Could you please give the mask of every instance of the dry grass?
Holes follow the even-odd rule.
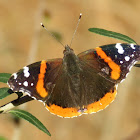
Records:
[[[127,35],[133,38],[140,45],[139,37],[140,35],[140,19],[139,15],[140,11],[140,1],[136,0],[129,0],[125,1],[121,0],[105,0],[107,1],[99,0],[80,0],[73,0],[69,1],[57,0],[29,0],[31,1],[23,0],[14,0],[10,1],[2,0],[0,2],[0,72],[5,72],[12,73],[30,63],[44,59],[63,57],[63,47],[45,32],[40,26],[42,20],[49,30],[57,32],[62,36],[62,42],[65,44],[69,44],[76,25],[79,14],[82,11],[83,16],[75,38],[73,42],[72,47],[75,51],[77,53],[105,44],[115,43],[119,41],[90,33],[87,29],[91,27],[97,27],[119,32]],[[72,119],[64,119],[54,116],[48,112],[40,102],[34,101],[28,103],[27,110],[33,114],[42,121],[52,134],[51,138],[27,122],[23,121],[21,123],[19,140],[26,140],[30,139],[39,140],[37,139],[44,140],[48,139],[55,140],[86,140],[125,140],[131,138],[140,139],[140,135],[137,134],[140,126],[139,122],[140,116],[139,102],[140,98],[140,78],[139,69],[133,68],[126,81],[119,85],[117,99],[106,109],[98,113],[90,115],[84,115],[80,117]],[[0,135],[4,136],[11,140],[13,137],[15,126],[10,116],[8,115],[0,115]],[[44,19],[45,15],[49,15],[49,19],[47,21]],[[137,137],[132,136],[136,131]]]

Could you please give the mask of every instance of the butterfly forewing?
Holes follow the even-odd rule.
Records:
[[[54,85],[53,83],[58,75],[59,75],[59,71],[61,68],[62,63],[62,59],[53,59],[55,60],[42,61],[34,63],[30,65],[24,67],[16,73],[14,73],[8,81],[8,84],[13,91],[16,92],[21,92],[26,93],[36,99],[44,101],[47,96],[48,96],[48,92],[51,92],[53,89]]]

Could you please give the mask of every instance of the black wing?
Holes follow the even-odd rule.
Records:
[[[54,86],[53,83],[59,74],[59,70],[61,69],[62,61],[62,59],[52,59],[54,60],[43,61],[37,62],[27,66],[20,70],[16,73],[14,73],[8,81],[8,84],[13,91],[16,92],[21,92],[26,93],[30,96],[38,100],[42,100],[42,101],[46,100],[46,98],[52,91]]]

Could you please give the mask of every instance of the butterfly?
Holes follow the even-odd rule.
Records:
[[[74,117],[79,116],[83,114],[89,114],[97,112],[105,108],[115,99],[117,92],[117,85],[122,82],[126,78],[132,67],[136,62],[140,60],[140,46],[132,44],[126,44],[116,43],[102,46],[92,49],[85,51],[77,55],[74,53],[73,49],[66,44],[63,58],[59,58],[47,60],[43,60],[29,65],[24,67],[17,72],[13,74],[8,81],[9,87],[15,92],[21,92],[25,93],[32,98],[40,101],[44,103],[45,107],[52,113],[62,117]]]

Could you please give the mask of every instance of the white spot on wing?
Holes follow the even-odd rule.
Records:
[[[31,87],[32,86],[35,84],[31,83]]]
[[[24,66],[26,67],[22,68],[24,69],[23,72],[25,77],[28,78],[30,75],[29,71],[29,67]]]
[[[125,60],[128,61],[130,60],[130,57],[129,56],[125,56]]]
[[[122,43],[117,43],[115,47],[119,50],[118,51],[119,54],[123,54],[124,52],[123,48],[121,44]]]
[[[28,82],[26,81],[22,84],[27,87],[28,86]]]
[[[13,73],[12,75],[14,76],[14,79],[17,79],[17,73]]]
[[[120,61],[121,65],[123,62],[124,61]]]
[[[133,57],[134,57],[134,54],[130,55]]]
[[[20,85],[21,85],[21,83],[17,83]]]
[[[135,49],[134,44],[130,44],[130,47],[133,49]]]

